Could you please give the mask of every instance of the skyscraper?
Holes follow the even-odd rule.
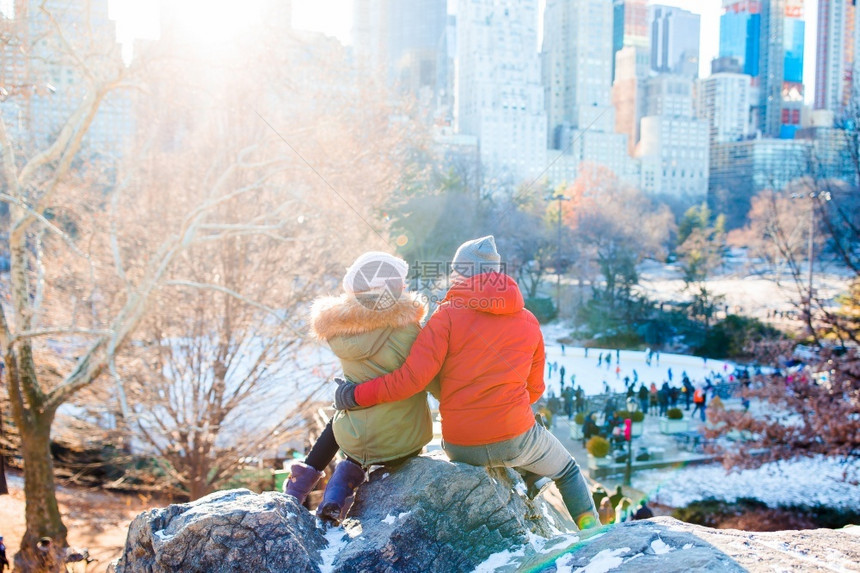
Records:
[[[649,8],[651,32],[651,67],[655,72],[680,74],[690,77],[697,77],[699,64],[700,22],[700,16],[679,8],[659,5],[654,5]]]
[[[615,111],[611,104],[611,81],[613,50],[613,4],[605,0],[547,0],[544,16],[544,33],[542,55],[542,72],[548,121],[548,142],[551,149],[561,150],[574,167],[566,173],[574,172],[582,161],[587,161],[611,168],[619,177],[628,178],[632,163],[627,154],[626,136],[615,132]]]
[[[0,61],[5,69],[0,74],[4,91],[3,117],[17,143],[24,146],[41,147],[52,140],[81,104],[91,87],[89,69],[111,69],[122,65],[120,48],[116,40],[115,24],[108,17],[108,0],[92,0],[88,2],[70,2],[66,0],[18,0],[13,2],[12,17],[2,16],[4,40],[0,46]],[[128,92],[114,90],[103,99],[83,141],[82,154],[117,157],[134,129]],[[62,31],[62,37],[54,32],[55,27]]]
[[[356,54],[362,64],[385,74],[388,81],[404,91],[427,99],[438,95],[445,87],[447,60],[446,46],[447,0],[355,0],[353,6],[353,37]]]
[[[720,21],[719,56],[727,58],[734,58],[740,64],[742,73],[746,74],[754,78],[758,78],[761,43],[761,0],[723,0],[723,12]]]
[[[750,110],[752,103],[752,89],[750,76],[738,73],[720,72],[698,81],[697,88],[696,116],[708,122],[710,133],[709,139],[712,147],[716,144],[744,140],[751,135]]]
[[[600,131],[612,131],[614,123],[610,103],[613,13],[611,4],[602,0],[547,0],[544,18],[544,32],[542,58],[546,105],[549,122],[550,147],[558,148],[558,131],[561,126],[584,129],[589,126]]]
[[[805,28],[803,18],[803,0],[723,0],[723,14],[721,18],[720,57],[734,58],[739,62],[744,73],[751,76],[753,88],[757,91],[753,113],[753,120],[757,130],[767,137],[792,138],[800,125],[800,116],[803,103],[803,57]]]
[[[858,63],[856,53],[858,47],[857,34],[860,29],[860,11],[856,6],[856,0],[819,0],[816,57],[815,97],[814,104],[816,109],[827,109],[837,113],[844,109],[850,102],[855,90],[856,67]]]
[[[482,170],[487,178],[517,182],[538,175],[546,168],[547,125],[539,56],[537,50],[537,3],[529,0],[473,0],[458,4],[457,35],[458,65],[456,92],[457,124],[460,133],[477,136]]]
[[[628,139],[628,154],[634,156],[640,133],[640,120],[642,116],[645,104],[642,83],[648,76],[650,68],[650,53],[647,46],[632,46],[626,46],[616,53],[616,75],[612,89],[612,103],[615,109],[616,122],[615,129],[617,133],[626,134]]]
[[[765,136],[791,139],[800,127],[800,116],[803,105],[804,88],[803,83],[803,64],[805,23],[803,19],[804,0],[769,0],[762,4],[761,54],[758,127]]]
[[[701,202],[708,194],[708,124],[693,115],[693,82],[691,78],[675,74],[662,74],[647,79],[642,84],[644,95],[644,107],[641,122],[641,138],[636,155],[641,160],[642,187],[645,192],[673,197],[691,204]]]
[[[644,48],[649,45],[649,34],[647,0],[613,0],[613,57],[612,62],[613,70],[612,79],[614,83],[616,76],[616,60],[618,52],[625,47],[632,46]]]

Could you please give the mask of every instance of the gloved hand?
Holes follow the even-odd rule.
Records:
[[[355,398],[355,385],[342,378],[337,377],[333,381],[337,383],[337,388],[335,392],[334,408],[338,410],[351,410],[359,408],[359,406]]]

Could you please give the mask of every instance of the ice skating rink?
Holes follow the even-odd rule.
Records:
[[[620,362],[616,358],[616,349],[602,348],[589,348],[587,358],[584,348],[565,346],[563,354],[561,345],[547,337],[545,343],[547,364],[557,363],[559,368],[565,367],[565,386],[570,384],[571,376],[575,376],[573,383],[582,387],[587,395],[604,393],[604,381],[614,392],[622,392],[626,390],[624,380],[626,375],[632,383],[637,376],[636,390],[642,382],[648,387],[653,381],[659,388],[665,380],[672,386],[680,386],[685,371],[694,386],[704,385],[706,376],[720,373],[726,382],[736,366],[732,363],[686,355],[655,353],[652,357],[650,366],[646,363],[647,354],[643,351],[620,351]],[[551,377],[547,376],[550,368],[546,367],[544,374],[548,393],[551,389],[557,396],[560,391],[560,383],[558,371],[554,371]],[[598,367],[598,358],[602,353],[604,360]],[[611,358],[608,366],[605,359],[608,354]],[[616,367],[620,367],[620,371],[616,375]],[[672,373],[671,381],[669,377],[670,368]]]

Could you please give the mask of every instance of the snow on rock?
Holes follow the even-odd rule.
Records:
[[[346,534],[342,528],[331,528],[325,535],[328,546],[321,551],[322,562],[320,566],[320,573],[327,573],[335,571],[332,565],[340,551],[344,548],[349,541],[350,537]]]
[[[715,530],[683,523],[667,517],[631,522],[605,528],[604,533],[573,544],[553,561],[558,573],[591,573],[659,571],[679,573],[691,571],[717,571],[728,573],[748,571],[815,572],[860,570],[856,565],[860,560],[860,545],[845,537],[850,534],[844,531],[821,530],[762,533],[731,530]],[[674,550],[682,546],[684,551]]]
[[[668,553],[674,549],[668,545],[661,539],[657,539],[651,542],[651,548],[655,554],[659,554],[657,555]]]
[[[606,549],[601,551],[591,559],[589,563],[584,567],[580,567],[575,570],[576,573],[606,573],[620,566],[624,561],[622,555],[629,553],[630,548],[619,548],[617,549]],[[558,570],[560,573],[566,570],[563,564]]]
[[[596,535],[582,538],[569,521],[539,498],[534,502],[514,491],[521,478],[511,469],[491,470],[445,461],[429,456],[420,456],[391,471],[385,480],[378,471],[356,491],[355,502],[342,527],[324,529],[292,496],[271,492],[258,495],[245,490],[218,492],[195,502],[144,512],[133,521],[123,555],[116,567],[117,573],[192,571],[220,572],[237,571],[303,571],[333,573],[358,571],[487,572],[507,573],[544,570],[584,573],[639,571],[681,572],[692,571],[858,571],[860,548],[855,530],[823,530],[762,533],[708,529],[663,517],[603,527]],[[549,510],[556,525],[550,525],[544,513]]]
[[[681,469],[638,471],[633,478],[633,487],[647,493],[652,500],[671,507],[683,507],[693,502],[709,498],[733,502],[740,498],[754,498],[771,507],[786,505],[822,506],[848,509],[860,507],[860,488],[845,479],[845,475],[860,475],[860,462],[844,463],[839,459],[820,457],[802,458],[789,461],[769,463],[755,469],[728,472],[718,464],[689,467]]]

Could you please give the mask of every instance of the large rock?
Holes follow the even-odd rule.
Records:
[[[860,571],[860,538],[846,530],[761,533],[706,529],[666,518],[622,524],[580,541],[571,523],[542,498],[528,500],[521,478],[512,470],[490,470],[449,462],[442,456],[423,456],[411,460],[395,470],[379,468],[357,492],[356,501],[344,526],[326,530],[290,496],[270,492],[258,495],[242,489],[216,493],[189,504],[174,505],[140,514],[132,523],[122,559],[117,565],[117,572],[346,571],[572,571],[582,567],[597,571],[794,571],[839,570]]]
[[[215,572],[222,571],[316,571],[322,562],[321,553],[327,543],[314,518],[290,496],[271,492],[258,495],[246,490],[231,490],[211,494],[192,503],[171,505],[166,508],[150,510],[136,517],[130,527],[123,556],[117,566],[117,571],[132,572],[183,571]]]
[[[443,455],[415,457],[395,470],[381,468],[371,473],[369,481],[358,489],[353,507],[343,527],[327,531],[290,496],[271,492],[258,495],[242,489],[216,493],[187,504],[173,505],[143,513],[131,523],[123,556],[116,565],[117,573],[193,571],[318,571],[322,568],[337,571],[469,571],[494,553],[525,544],[531,535],[550,537],[568,529],[571,523],[542,498],[532,503],[525,495],[526,488],[516,472],[508,469],[491,470],[449,462]]]
[[[726,572],[805,572],[860,571],[860,528],[854,527],[838,530],[825,529],[760,533],[732,530],[718,530],[684,523],[668,517],[660,517],[608,527],[603,533],[571,546],[554,561],[558,570],[572,571],[588,566],[590,570],[625,572],[658,571],[665,573],[700,571]]]

